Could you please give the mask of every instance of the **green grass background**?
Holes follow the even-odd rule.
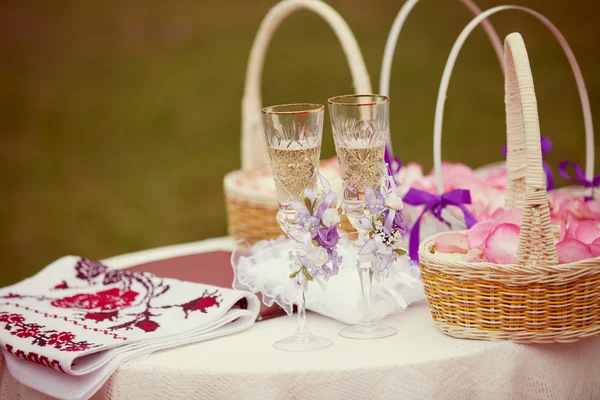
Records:
[[[227,234],[222,184],[224,174],[240,167],[240,104],[249,49],[262,18],[275,1],[74,1],[8,2],[0,3],[0,287],[23,279],[65,253],[100,258],[153,247],[203,239]],[[435,100],[443,66],[453,41],[471,16],[456,0],[423,0],[408,20],[396,51],[391,90],[391,125],[395,150],[404,161],[419,161],[428,170],[432,163],[432,129]],[[493,51],[482,30],[473,34],[459,57],[449,91],[444,128],[444,158],[476,166],[499,160],[504,136],[503,79]],[[263,78],[263,103],[324,102],[329,96],[352,93],[350,75],[341,49],[329,27],[315,15],[305,11],[294,14],[280,27],[269,51]],[[491,19],[502,37],[514,31],[522,32],[529,49],[539,103],[542,132],[552,137],[556,148],[548,160],[552,163],[568,158],[583,162],[583,124],[575,84],[564,56],[551,34],[531,16],[507,11]],[[534,7],[556,22],[570,42],[583,70],[595,115],[600,113],[600,36],[598,5],[592,0],[557,1],[517,0],[518,4]],[[379,0],[368,1],[330,0],[351,26],[363,51],[374,89],[378,89],[380,65],[387,33],[403,1]],[[323,158],[334,155],[330,126],[325,126]],[[478,0],[482,9],[501,3],[493,0]]]

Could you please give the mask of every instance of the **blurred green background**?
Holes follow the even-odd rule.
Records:
[[[0,287],[23,279],[65,253],[100,258],[148,248],[226,235],[226,221],[222,185],[223,175],[240,167],[240,107],[247,59],[253,38],[263,17],[275,1],[73,1],[0,3],[0,184],[0,248],[2,256]],[[395,151],[405,161],[419,161],[428,172],[432,163],[432,129],[435,99],[445,60],[456,37],[471,16],[456,0],[422,0],[406,23],[396,52],[391,89],[391,125]],[[504,134],[503,81],[499,65],[482,29],[473,34],[460,55],[449,90],[444,128],[444,159],[476,166],[499,160]],[[266,105],[290,102],[325,102],[329,96],[354,92],[342,51],[329,27],[316,16],[304,10],[291,16],[279,29],[269,51],[263,77],[263,100]],[[532,17],[514,11],[491,17],[502,38],[514,30],[522,33],[528,46],[537,89],[542,131],[553,139],[556,148],[548,160],[554,165],[566,157],[583,163],[584,145],[583,124],[575,84],[567,63],[551,33]],[[535,8],[556,23],[570,42],[583,70],[595,115],[600,113],[600,34],[598,5],[592,0],[557,1],[517,0],[518,4]],[[375,91],[379,84],[379,70],[387,33],[403,1],[379,0],[368,1],[330,0],[353,29],[363,52]],[[323,158],[335,155],[329,126],[325,126]],[[501,4],[498,0],[477,0],[482,9]]]

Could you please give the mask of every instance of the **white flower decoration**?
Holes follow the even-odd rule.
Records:
[[[397,193],[392,192],[385,198],[386,206],[394,210],[399,210],[403,209],[404,204],[402,198],[396,194]]]
[[[337,209],[332,208],[328,208],[323,214],[322,219],[322,223],[328,228],[340,222],[340,218]]]
[[[363,217],[358,220],[358,226],[360,230],[367,231],[368,231],[374,228],[373,227],[371,220],[367,217]]]

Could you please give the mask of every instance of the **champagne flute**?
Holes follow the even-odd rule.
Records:
[[[379,191],[382,185],[384,166],[384,156],[389,117],[388,111],[389,97],[381,95],[368,94],[364,95],[349,95],[330,98],[328,102],[334,139],[343,182],[343,209],[350,222],[358,231],[359,241],[364,235],[358,224],[359,219],[366,216],[370,218],[371,214],[366,206],[366,186]],[[394,328],[378,324],[371,316],[371,294],[373,274],[372,263],[359,261],[358,266],[363,302],[363,319],[359,324],[345,328],[339,334],[344,337],[358,339],[371,339],[387,337],[397,333]]]
[[[318,168],[320,156],[324,115],[324,106],[316,104],[288,104],[268,107],[262,110],[274,181],[276,186],[279,209],[276,217],[277,221],[284,232],[293,239],[298,239],[299,226],[296,220],[296,213],[289,204],[293,201],[302,199],[305,189],[310,189],[316,192],[318,181]],[[288,351],[309,351],[330,347],[333,341],[310,334],[305,324],[306,316],[305,300],[308,281],[298,274],[294,279],[297,289],[297,302],[298,324],[295,334],[273,344],[275,348]],[[290,259],[296,260],[291,254]]]

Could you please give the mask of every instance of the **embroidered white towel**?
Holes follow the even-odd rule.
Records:
[[[20,382],[50,396],[67,400],[89,399],[119,366],[128,360],[163,349],[234,333],[245,329],[252,325],[258,314],[260,306],[258,299],[252,293],[169,279],[162,279],[151,274],[112,269],[98,262],[68,255],[54,262],[34,276],[15,285],[0,289],[0,341],[10,373]]]

